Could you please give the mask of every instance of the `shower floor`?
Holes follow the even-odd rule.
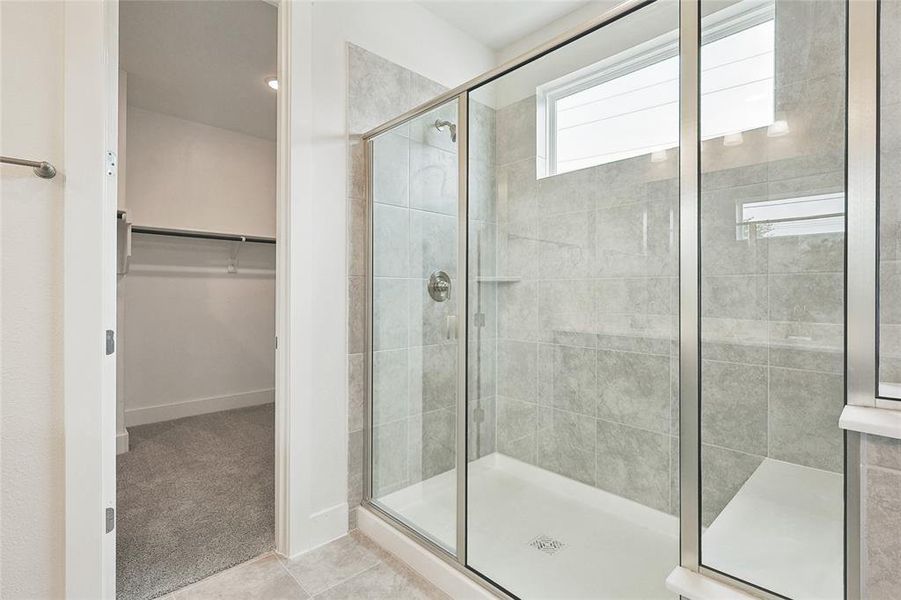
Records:
[[[666,590],[664,580],[678,563],[679,527],[678,518],[497,453],[469,464],[468,539],[469,565],[522,598],[565,599],[579,598],[632,599],[669,599],[677,597]],[[766,458],[703,535],[704,564],[798,599],[822,600],[842,598],[843,556],[843,480],[841,475]],[[381,498],[378,503],[447,548],[454,548],[456,471],[450,471]]]
[[[679,538],[678,520],[674,517],[598,489],[499,454],[492,454],[469,464],[468,537],[468,563],[483,575],[505,587],[520,597],[553,599],[574,598],[658,599],[677,598],[663,586],[667,575],[678,564]],[[378,504],[413,524],[445,547],[452,548],[455,540],[455,471],[450,471],[383,497]]]

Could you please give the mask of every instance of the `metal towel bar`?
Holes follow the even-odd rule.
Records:
[[[45,161],[35,161],[4,156],[0,156],[0,163],[22,166],[28,166],[33,168],[33,172],[39,177],[47,179],[53,178],[56,174],[56,170],[53,165]]]

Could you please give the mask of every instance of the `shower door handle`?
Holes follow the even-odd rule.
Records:
[[[456,339],[457,319],[456,315],[446,315],[446,340],[452,340]]]

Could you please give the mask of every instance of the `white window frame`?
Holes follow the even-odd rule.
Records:
[[[556,125],[556,104],[562,99],[678,55],[679,42],[678,29],[657,37],[547,83],[536,87],[537,177],[542,178],[558,174],[557,164]],[[707,17],[702,18],[702,46],[775,19],[775,3],[771,0],[742,0],[729,7],[718,11]]]

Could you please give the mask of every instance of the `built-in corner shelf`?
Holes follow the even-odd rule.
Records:
[[[522,281],[522,277],[516,276],[477,276],[474,280],[478,283],[494,283],[498,284],[503,283],[514,283]]]

